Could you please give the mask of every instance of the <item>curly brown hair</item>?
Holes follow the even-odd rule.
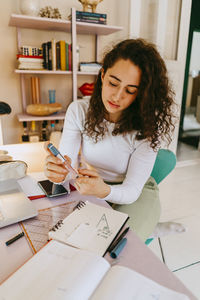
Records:
[[[137,130],[136,138],[137,140],[146,139],[150,142],[151,147],[156,151],[160,146],[161,140],[165,141],[169,144],[171,141],[171,133],[174,129],[172,108],[174,94],[170,86],[166,67],[164,61],[156,49],[155,45],[149,43],[142,39],[127,39],[115,45],[112,50],[107,53],[103,59],[102,66],[104,73],[116,63],[119,59],[129,60],[141,69],[142,73],[141,80],[137,96],[133,103],[126,109],[122,113],[112,132],[112,135],[125,134],[134,130]],[[91,97],[85,124],[85,131],[87,135],[93,138],[96,142],[103,137],[106,131],[105,121],[106,111],[102,101],[102,92],[101,69],[100,71],[95,84],[94,91]]]

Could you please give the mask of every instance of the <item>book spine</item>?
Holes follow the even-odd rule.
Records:
[[[48,55],[48,70],[52,70],[52,48],[51,41],[49,41],[48,43],[47,41]]]
[[[69,67],[69,71],[73,70],[72,69],[72,46],[70,43],[68,46],[68,53]]]
[[[56,44],[56,69],[59,70],[61,69],[60,64],[60,44],[58,41]]]
[[[76,20],[80,19],[81,20],[93,20],[102,21],[106,22],[106,19],[102,18],[92,17],[87,17],[81,16],[83,17],[77,17]]]
[[[106,25],[107,24],[106,21],[94,20],[90,20],[86,19],[88,20],[84,19],[76,19],[77,22],[94,23],[97,24],[101,24]]]
[[[43,60],[44,58],[43,64],[43,68],[46,69],[47,69],[47,65],[46,60],[47,62],[46,53],[46,47],[47,47],[46,43],[44,43],[42,44],[43,54]]]
[[[79,16],[77,15],[82,16],[87,16],[98,17],[102,17],[106,19],[107,18],[107,14],[98,13],[86,12],[80,11],[76,11],[76,16]]]
[[[19,58],[29,58],[38,59],[36,58],[40,59],[43,59],[43,55],[38,56],[34,56],[28,55],[17,54],[16,57]]]
[[[51,43],[52,55],[52,70],[55,71],[56,69],[56,44],[55,39],[52,39]]]
[[[65,43],[65,41],[61,40],[60,43],[60,60],[61,70],[64,70],[62,71],[66,70],[66,55],[65,51],[66,53],[65,46],[66,48]]]
[[[69,45],[66,41],[66,70],[69,70]]]

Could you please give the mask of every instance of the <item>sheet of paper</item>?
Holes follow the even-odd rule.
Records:
[[[112,299],[119,300],[123,299],[130,300],[166,300],[190,300],[187,296],[176,292],[160,285],[155,282],[132,270],[125,267],[119,266],[113,266],[107,273],[104,277],[100,284],[93,294],[90,299],[93,300],[102,300],[100,299],[108,300]]]
[[[94,227],[87,223],[81,223],[72,233],[67,239],[66,242],[72,246],[77,247],[82,249],[86,249],[91,242],[91,240],[94,240],[96,235],[97,235],[97,228]]]
[[[13,299],[18,300],[26,299],[33,300],[38,299],[43,300],[80,299],[84,300],[88,299],[104,275],[110,267],[109,263],[101,257],[95,255],[91,253],[76,249],[55,241],[52,241],[35,255],[6,281],[0,286],[0,300],[9,300]]]

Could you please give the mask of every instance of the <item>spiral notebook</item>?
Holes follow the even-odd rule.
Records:
[[[129,218],[127,214],[116,211],[112,209],[97,205],[87,201],[85,202],[80,202],[74,211],[68,216],[64,220],[60,220],[49,232],[49,238],[56,240],[74,247],[76,248],[90,251],[102,256],[104,256],[108,249],[110,245],[116,237]]]

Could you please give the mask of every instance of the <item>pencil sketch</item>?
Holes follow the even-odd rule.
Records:
[[[112,235],[112,230],[111,230],[107,220],[107,218],[105,214],[105,212],[101,217],[96,226],[97,230],[97,236],[100,236],[106,239],[110,236]]]

